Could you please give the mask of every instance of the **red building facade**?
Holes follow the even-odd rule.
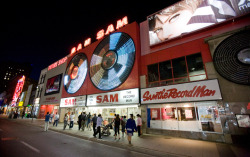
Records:
[[[225,40],[236,40],[231,38],[240,34],[249,34],[250,17],[248,8],[242,13],[237,12],[236,2],[232,4],[237,16],[233,16],[222,21],[192,30],[188,32],[183,28],[184,33],[178,34],[177,30],[183,29],[175,26],[175,29],[166,29],[167,21],[163,21],[164,17],[171,8],[179,8],[176,6],[185,2],[181,1],[152,15],[148,16],[148,20],[140,24],[141,44],[141,50],[142,54],[141,59],[140,77],[141,83],[141,107],[143,115],[144,127],[144,131],[148,133],[159,134],[214,141],[226,142],[230,143],[239,141],[241,136],[243,140],[247,135],[247,131],[249,128],[247,120],[250,112],[247,106],[250,101],[249,94],[249,75],[241,69],[249,69],[249,62],[239,63],[240,57],[243,52],[249,54],[249,48],[248,35],[241,41],[237,45],[245,45],[232,55],[228,53],[226,49],[222,55],[219,49],[228,45],[223,45]],[[238,81],[232,79],[234,74],[228,75],[223,68],[220,73],[221,63],[228,63],[228,71],[235,71],[240,76],[247,76]],[[190,29],[190,21],[194,21],[195,17],[198,13],[195,12],[188,24],[181,26]],[[232,69],[234,64],[240,64],[238,71]],[[175,21],[181,20],[181,12],[174,18]],[[218,56],[226,58],[222,62]],[[235,63],[227,60],[238,60]],[[201,4],[203,8],[209,5]],[[196,26],[195,21],[192,26]],[[171,34],[171,30],[176,32]],[[224,71],[227,75],[222,75]],[[163,38],[164,35],[169,38]]]

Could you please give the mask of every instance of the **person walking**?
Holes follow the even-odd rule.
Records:
[[[65,130],[67,125],[68,125],[68,114],[66,113],[64,117],[64,125],[63,130]]]
[[[74,124],[74,120],[75,116],[73,112],[72,112],[70,116],[70,124],[69,128],[72,129]]]
[[[25,111],[23,109],[22,116],[22,120],[25,115]]]
[[[138,137],[142,136],[141,135],[141,132],[142,120],[140,115],[138,113],[137,116],[137,123]]]
[[[103,139],[101,137],[101,127],[103,120],[101,116],[101,114],[99,114],[97,119],[97,123],[96,128],[97,126],[97,130],[94,134],[94,136],[95,138],[98,133],[99,135],[99,139]]]
[[[81,128],[82,116],[83,113],[81,113],[78,117],[78,128],[80,131]]]
[[[51,112],[50,116],[49,123],[52,123],[52,120],[54,116],[53,112]]]
[[[59,115],[56,111],[56,114],[54,118],[54,121],[53,126],[56,125],[56,127],[57,127],[59,119]]]
[[[137,131],[136,124],[135,125],[135,120],[133,118],[133,114],[130,114],[130,117],[127,121],[126,125],[127,137],[129,144],[131,144],[131,142],[134,130]]]
[[[96,114],[95,113],[93,119],[92,117],[93,129],[94,134],[96,132],[97,118]]]
[[[82,121],[81,122],[81,126],[83,132],[85,128],[85,125],[86,115],[84,111],[81,116]]]
[[[126,120],[127,122],[126,116],[123,116],[121,120],[122,133],[122,137],[124,137],[125,130],[126,124]]]
[[[89,115],[88,113],[86,120],[87,118],[87,129],[91,131],[91,115],[89,111]]]
[[[45,116],[45,126],[44,131],[48,131],[49,125],[49,123],[50,115],[48,111],[47,114]]]
[[[115,120],[114,120],[115,134],[115,141],[118,133],[118,139],[120,139],[120,135],[119,131],[120,125],[120,121],[121,121],[119,117],[119,114],[117,114]]]

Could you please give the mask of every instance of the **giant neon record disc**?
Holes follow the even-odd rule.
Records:
[[[64,87],[65,89],[68,93],[73,94],[75,93],[79,90],[83,83],[86,77],[88,68],[87,58],[85,54],[81,53],[80,53],[75,56],[74,56],[68,65],[68,66],[66,70],[64,77]]]
[[[118,32],[110,35],[103,39],[95,49],[90,62],[90,76],[91,80],[95,87],[101,90],[109,90],[114,89],[121,85],[127,78],[132,70],[135,59],[135,45],[132,39],[127,33]]]

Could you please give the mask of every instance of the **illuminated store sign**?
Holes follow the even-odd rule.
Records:
[[[89,95],[87,97],[87,106],[105,105],[122,104],[135,104],[139,103],[139,90],[137,87],[136,89],[132,89],[119,91],[106,93],[97,94]]]
[[[25,80],[25,76],[22,76],[22,78],[18,80],[15,90],[12,100],[12,105],[10,106],[15,106],[21,93],[22,92]]]
[[[63,58],[56,62],[52,64],[48,67],[48,71],[55,68],[60,65],[66,62],[67,60],[67,56]]]
[[[158,44],[159,43],[176,37],[181,36],[196,30],[211,26],[218,23],[234,18],[238,16],[246,14],[250,12],[250,4],[249,0],[229,0],[231,1],[225,0],[181,0],[181,1],[162,10],[148,17],[148,18],[150,45]]]
[[[222,99],[221,93],[219,87],[218,81],[216,80],[209,80],[205,81],[195,82],[175,85],[164,86],[160,87],[152,88],[141,89],[141,98],[142,104],[151,103],[158,103],[173,102],[192,101],[213,100],[217,100]]]
[[[116,27],[115,28],[114,25],[112,24],[108,25],[106,30],[104,29],[99,30],[96,35],[96,39],[98,40],[103,38],[105,35],[109,35],[111,33],[115,31],[115,29],[116,28],[116,30],[117,30],[128,24],[128,20],[126,15],[125,17],[122,17],[124,18],[118,20],[116,24]],[[70,53],[72,54],[81,49],[82,49],[82,45],[81,43],[76,47],[74,47],[72,48]],[[87,38],[84,42],[83,46],[85,47],[91,44],[91,38]]]
[[[86,96],[84,95],[85,96],[74,97],[70,97],[61,99],[60,106],[61,107],[74,107],[79,106],[77,107],[81,106],[85,106],[86,100]]]

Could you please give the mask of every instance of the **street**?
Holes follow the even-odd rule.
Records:
[[[52,157],[73,156],[75,157],[80,156],[103,156],[101,157],[110,156],[120,156],[118,157],[125,156],[148,157],[149,155],[144,154],[132,151],[110,146],[105,145],[91,141],[85,140],[67,135],[49,130],[50,131],[44,132],[42,127],[24,125],[21,123],[12,120],[0,119],[0,138],[1,136],[0,144],[0,148],[1,156],[5,157],[6,156],[10,157],[15,156],[23,156],[27,157],[31,156],[42,157],[47,157],[54,156]]]

